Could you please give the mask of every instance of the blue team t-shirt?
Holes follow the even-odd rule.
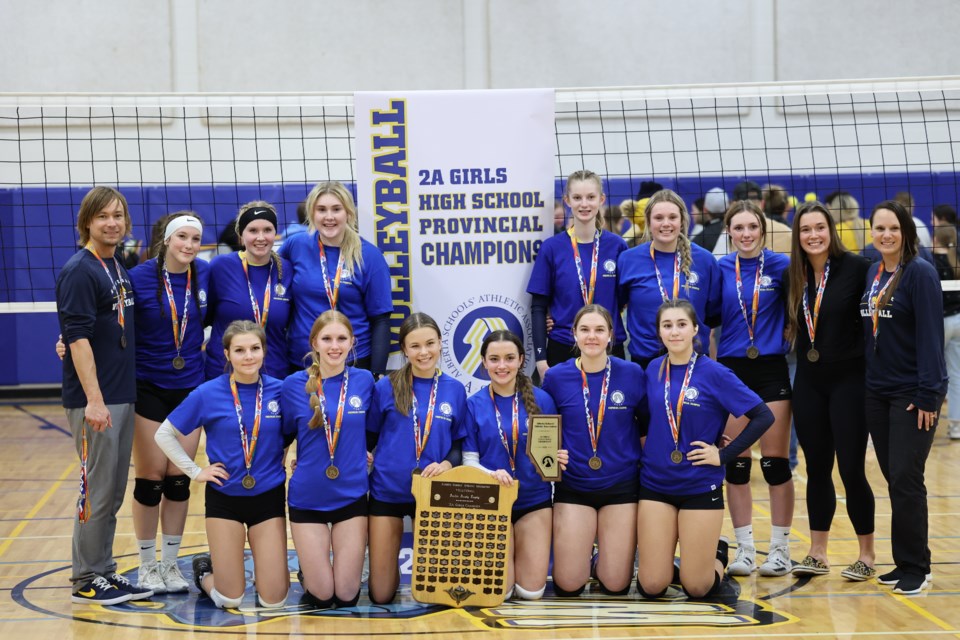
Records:
[[[390,503],[413,503],[412,486],[412,473],[417,466],[413,422],[410,415],[402,415],[395,406],[392,386],[388,377],[384,377],[375,384],[368,430],[379,434],[370,481],[370,498]],[[431,430],[419,462],[421,470],[433,462],[442,462],[449,453],[452,443],[465,437],[466,392],[459,381],[444,373],[439,381]],[[418,415],[422,431],[425,427],[433,379],[413,377],[413,392],[418,402]]]
[[[550,340],[567,345],[574,345],[573,321],[576,314],[584,305],[582,293],[569,233],[565,232],[553,236],[544,241],[537,255],[527,288],[529,294],[547,296],[550,300],[549,313],[555,323],[548,335]],[[620,254],[627,250],[626,242],[618,235],[603,230],[600,237],[595,291],[593,301],[610,311],[615,323],[615,344],[622,344],[626,339],[626,333],[619,314],[617,262]],[[584,283],[589,287],[593,250],[593,243],[578,243]]]
[[[210,264],[208,300],[208,321],[212,328],[206,351],[206,364],[205,373],[208,380],[224,373],[226,363],[222,343],[223,334],[230,323],[236,320],[256,321],[250,296],[251,288],[262,313],[267,280],[271,282],[271,300],[265,329],[267,340],[264,371],[267,375],[283,379],[289,370],[287,355],[287,334],[293,300],[292,282],[293,278],[293,267],[287,260],[281,260],[282,277],[273,261],[263,266],[248,265],[250,284],[249,288],[238,252],[215,257]]]
[[[224,494],[239,497],[257,495],[282,485],[287,480],[283,463],[284,443],[282,431],[281,396],[282,381],[265,375],[261,376],[263,387],[260,428],[250,472],[257,484],[250,490],[243,488],[241,483],[246,471],[240,427],[229,382],[229,373],[201,384],[166,418],[177,430],[186,435],[202,426],[206,435],[206,454],[211,464],[222,462],[230,476],[221,487],[213,486]],[[258,384],[238,384],[238,393],[241,404],[247,441],[252,440]]]
[[[760,285],[754,344],[762,355],[784,355],[789,352],[790,346],[784,335],[786,316],[786,274],[790,259],[786,256],[764,248],[763,253],[764,262]],[[719,260],[722,289],[721,323],[723,328],[718,347],[718,357],[746,357],[746,352],[750,345],[749,333],[738,298],[735,273],[736,253],[725,256]],[[748,317],[752,319],[752,307],[753,291],[760,262],[758,258],[740,258],[741,280],[742,286],[740,296]]]
[[[126,404],[136,402],[136,380],[135,365],[136,333],[134,317],[135,301],[130,278],[122,265],[112,259],[104,260],[110,275],[104,272],[103,267],[89,250],[83,249],[72,256],[57,275],[56,296],[60,331],[67,349],[63,362],[62,402],[65,408],[84,408],[88,403],[76,371],[69,345],[80,339],[88,339],[96,365],[97,380],[105,404]],[[121,329],[118,321],[117,304],[121,289],[116,284],[119,280],[124,288],[125,329]],[[121,347],[121,336],[126,338],[126,348]]]
[[[586,416],[581,372],[575,360],[570,360],[549,369],[544,379],[543,388],[553,399],[562,418],[562,447],[569,451],[569,461],[561,482],[577,491],[596,492],[636,479],[640,457],[640,422],[645,419],[646,410],[644,373],[639,365],[611,356],[611,375],[597,450],[603,466],[595,471],[587,464],[593,453]],[[587,374],[591,416],[597,421],[604,370]]]
[[[491,470],[504,469],[510,471],[510,455],[515,451],[512,430],[513,396],[506,397],[494,394],[500,417],[500,430],[498,424],[488,385],[468,398],[465,424],[466,436],[463,445],[463,451],[478,452],[480,464]],[[513,506],[513,510],[524,509],[551,499],[552,494],[552,484],[542,480],[526,453],[529,423],[526,409],[522,397],[518,400],[518,436],[515,449],[516,478],[520,481],[517,499]],[[534,397],[542,414],[556,414],[557,410],[552,398],[542,389],[534,388]],[[501,428],[510,449],[510,453],[506,450],[500,435]]]
[[[333,461],[339,472],[335,479],[328,478],[326,472],[331,463],[324,425],[311,429],[308,424],[315,413],[309,402],[313,394],[308,394],[305,388],[309,373],[302,371],[291,374],[283,383],[281,401],[284,435],[296,435],[297,447],[297,466],[290,480],[288,491],[288,502],[291,507],[308,510],[329,511],[346,507],[365,495],[368,489],[366,449],[366,426],[373,395],[374,380],[370,372],[350,367],[345,369],[347,380],[340,433]],[[335,428],[337,411],[344,375],[343,373],[322,381],[326,405],[326,412],[331,428]]]
[[[355,352],[359,359],[371,355],[370,318],[394,311],[389,270],[383,255],[377,247],[361,238],[362,266],[344,264],[337,299],[337,310],[345,314],[351,322],[356,340]],[[315,319],[330,307],[323,281],[318,242],[318,232],[300,233],[285,241],[279,252],[293,264],[294,311],[289,335],[288,360],[292,365],[300,367],[304,356],[310,351],[309,334]],[[327,274],[332,284],[340,254],[339,247],[325,247]]]
[[[197,283],[191,282],[191,296],[186,330],[179,353],[184,361],[184,367],[178,371],[172,364],[178,352],[175,346],[170,308],[162,275],[158,275],[156,257],[134,267],[130,272],[136,303],[135,320],[138,338],[136,352],[136,377],[165,389],[184,389],[196,387],[204,381],[204,356],[202,348],[204,339],[204,323],[207,307],[209,265],[205,260],[195,259]],[[168,274],[177,311],[178,332],[183,319],[187,279],[187,272]]]
[[[670,456],[675,449],[664,400],[664,377],[660,372],[665,356],[652,360],[646,369],[646,385],[650,419],[643,453],[640,480],[642,486],[654,491],[671,495],[692,495],[709,492],[721,486],[725,476],[725,468],[708,465],[693,466],[685,455],[694,448],[689,444],[697,440],[712,444],[719,443],[730,415],[739,417],[761,403],[761,399],[735,376],[729,369],[705,356],[698,357],[686,391],[679,429],[679,451],[685,456],[679,465],[672,462]],[[687,367],[672,366],[670,372],[670,399],[672,411],[675,412]]]
[[[628,250],[620,255],[618,267],[619,275],[620,301],[627,304],[626,316],[628,332],[630,336],[629,353],[637,359],[650,359],[662,353],[662,345],[656,325],[656,313],[663,302],[653,262],[650,256],[650,241]],[[690,248],[692,261],[690,278],[680,271],[679,297],[690,301],[698,315],[700,349],[708,349],[710,328],[705,321],[720,314],[720,271],[714,256],[699,245],[693,243]],[[672,299],[675,254],[655,251],[656,264],[660,272],[664,291]]]

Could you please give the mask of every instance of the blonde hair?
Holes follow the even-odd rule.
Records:
[[[323,418],[320,408],[319,399],[316,394],[322,383],[320,375],[320,358],[313,345],[317,337],[323,329],[332,324],[339,324],[345,327],[352,338],[354,337],[354,332],[350,321],[347,316],[337,310],[327,310],[319,315],[313,325],[309,336],[311,364],[307,368],[308,377],[305,387],[306,393],[310,395],[310,404],[314,412],[308,423],[309,429],[314,429],[323,425]]]
[[[357,230],[358,226],[358,220],[356,207],[353,197],[348,189],[341,183],[337,181],[330,181],[317,184],[310,192],[305,201],[305,206],[308,228],[312,232],[317,230],[314,220],[314,214],[317,202],[321,196],[328,194],[337,198],[343,206],[347,215],[347,223],[345,227],[343,240],[340,249],[345,264],[362,269],[362,262],[361,239]]]
[[[597,174],[592,171],[583,169],[583,170],[576,171],[569,176],[566,182],[564,192],[564,198],[569,197],[571,183],[578,182],[593,181],[597,186],[600,197],[604,197],[604,192],[601,178]],[[603,207],[600,205],[595,221],[596,229],[603,230]]]
[[[660,202],[665,202],[673,204],[679,209],[681,221],[677,241],[677,252],[680,257],[680,268],[686,277],[685,288],[689,290],[689,279],[691,274],[692,258],[691,244],[687,234],[689,226],[689,214],[683,199],[675,192],[669,189],[661,189],[650,197],[644,209],[644,217],[646,221],[650,220],[653,207]],[[647,242],[652,240],[649,222],[647,222],[641,241]]]

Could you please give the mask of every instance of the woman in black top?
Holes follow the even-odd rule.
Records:
[[[878,577],[880,584],[895,584],[894,592],[907,595],[920,593],[930,579],[930,552],[928,544],[928,515],[924,475],[925,465],[933,440],[939,412],[948,385],[944,357],[943,308],[940,283],[933,265],[917,257],[918,247],[916,227],[912,217],[902,205],[894,201],[883,201],[875,207],[871,216],[872,242],[882,258],[870,268],[865,281],[866,289],[860,304],[861,315],[867,332],[866,357],[866,415],[881,471],[888,483],[891,506],[891,541],[895,570]]]
[[[794,385],[794,418],[798,439],[804,453],[808,480],[806,490],[811,542],[808,554],[792,571],[798,575],[815,575],[830,572],[827,551],[829,533],[836,508],[836,494],[832,476],[835,455],[846,494],[847,513],[858,536],[859,557],[841,573],[846,578],[856,581],[866,580],[875,574],[874,527],[875,500],[865,473],[865,462],[868,434],[864,411],[864,375],[863,336],[859,306],[869,262],[860,256],[847,252],[839,238],[833,218],[822,204],[814,201],[799,206],[793,222],[791,261],[789,269],[788,335],[795,340],[798,362]]]

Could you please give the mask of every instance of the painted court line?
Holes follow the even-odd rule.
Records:
[[[41,497],[30,511],[14,529],[11,533],[0,545],[0,558],[4,555],[14,540],[17,539],[31,520],[49,500],[59,488],[66,479],[73,473],[77,466],[76,462],[69,464],[60,477]]]

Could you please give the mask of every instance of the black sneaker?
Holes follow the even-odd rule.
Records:
[[[127,578],[115,572],[104,577],[108,582],[119,590],[128,592],[131,595],[130,600],[140,600],[152,597],[155,592],[151,589],[138,586],[132,583]]]
[[[202,585],[202,579],[208,574],[213,572],[211,559],[209,554],[197,554],[192,560],[192,566],[194,583],[201,594],[210,597]]]
[[[912,595],[920,593],[924,588],[928,586],[928,583],[924,576],[903,575],[894,588],[893,592],[905,595]]]
[[[877,576],[876,580],[879,584],[888,585],[896,585],[904,576],[903,572],[898,568],[894,568],[893,570],[887,573]],[[932,581],[932,573],[927,573],[924,578],[926,582]]]
[[[76,592],[71,595],[71,602],[78,604],[113,605],[131,600],[132,594],[115,586],[109,582],[103,576],[98,576],[91,581],[85,584]]]

